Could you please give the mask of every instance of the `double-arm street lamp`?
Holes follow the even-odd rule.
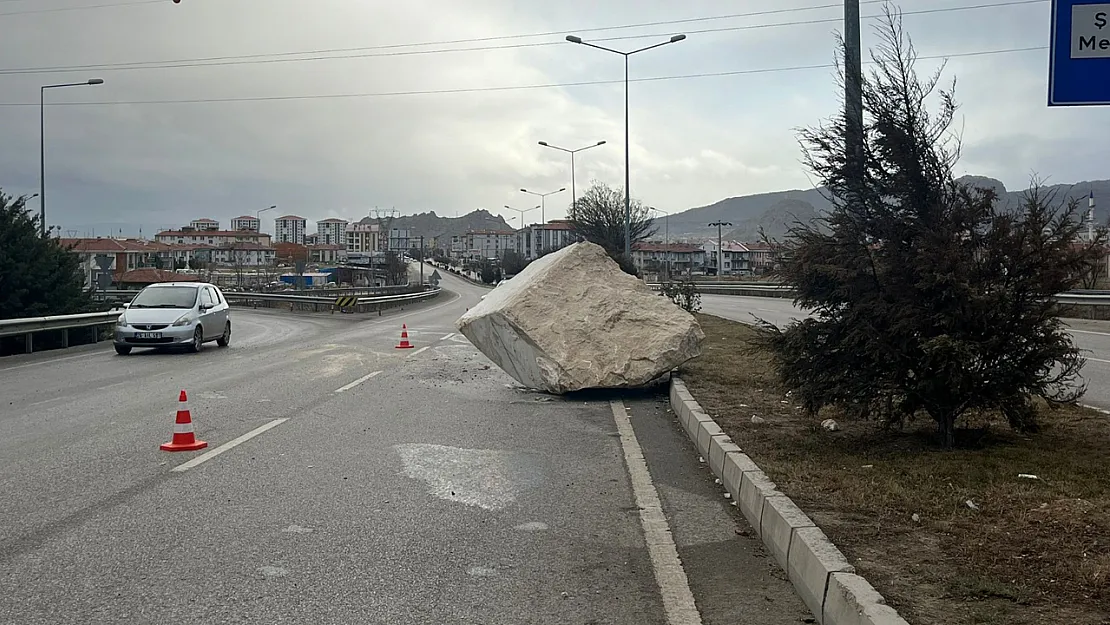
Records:
[[[40,190],[39,194],[40,204],[40,228],[41,236],[45,238],[46,234],[45,201],[45,126],[44,118],[45,104],[45,91],[49,89],[69,87],[99,85],[105,82],[99,78],[93,78],[84,82],[44,85],[40,87]]]
[[[625,73],[624,83],[625,91],[625,171],[625,255],[629,256],[631,252],[630,227],[630,170],[629,135],[629,57],[634,54],[681,41],[687,38],[685,34],[676,34],[668,40],[627,52],[612,49],[584,41],[581,37],[570,35],[566,36],[566,41],[591,47],[623,56]]]
[[[717,276],[719,282],[723,279],[723,253],[722,230],[724,226],[732,226],[732,222],[716,221],[707,225],[710,227],[716,227],[718,231],[717,262]]]
[[[539,145],[564,152],[570,154],[571,158],[572,196],[572,201],[571,205],[573,210],[576,200],[575,169],[575,153],[603,145],[607,142],[603,140],[593,144],[576,149],[570,149],[550,144],[544,141],[538,141]]]
[[[524,193],[537,196],[541,198],[541,203],[540,207],[541,211],[541,223],[540,244],[537,249],[542,249],[544,244],[543,240],[545,233],[546,222],[545,215],[545,201],[547,196],[559,193],[565,191],[565,188],[561,188],[555,191],[544,193],[539,193],[522,188],[520,191]]]

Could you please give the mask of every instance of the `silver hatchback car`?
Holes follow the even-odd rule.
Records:
[[[217,286],[207,283],[171,282],[150,285],[139,292],[130,303],[125,304],[125,311],[117,320],[114,337],[115,351],[121,355],[128,355],[134,347],[185,347],[194,353],[201,350],[203,343],[214,340],[221,347],[229,346],[231,334],[230,306]]]

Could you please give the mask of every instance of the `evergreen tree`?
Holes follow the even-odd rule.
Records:
[[[0,191],[0,319],[68,314],[85,311],[89,304],[89,296],[85,291],[79,256],[64,248],[57,238],[40,236],[37,216],[30,216],[26,208],[26,197],[15,198]]]
[[[775,242],[783,279],[797,287],[797,304],[814,312],[812,317],[780,329],[764,323],[765,336],[782,379],[814,414],[824,406],[838,406],[862,416],[875,415],[891,423],[923,414],[935,419],[945,447],[954,445],[956,419],[974,410],[998,410],[1019,431],[1036,428],[1036,397],[1053,404],[1075,402],[1084,392],[1078,377],[1084,361],[1055,313],[1053,295],[1074,288],[1089,263],[1079,239],[1078,203],[1060,204],[1034,184],[1019,207],[1005,207],[992,190],[968,188],[954,180],[953,169],[960,149],[949,131],[956,109],[952,89],[938,89],[940,72],[923,81],[914,72],[915,51],[902,29],[899,14],[889,11],[879,33],[881,43],[872,53],[875,68],[864,83],[865,146],[861,160],[847,158],[845,118],[801,133],[807,164],[829,189],[834,209],[822,223],[795,225],[783,242]],[[940,110],[931,114],[925,102],[935,95]]]

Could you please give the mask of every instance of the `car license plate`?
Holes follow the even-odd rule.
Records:
[[[162,332],[138,332],[134,335],[139,339],[158,339],[162,338]]]

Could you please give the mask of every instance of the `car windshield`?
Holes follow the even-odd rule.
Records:
[[[197,300],[198,288],[189,286],[171,286],[169,287],[149,287],[140,292],[131,303],[130,308],[176,308],[185,309],[192,308]]]

